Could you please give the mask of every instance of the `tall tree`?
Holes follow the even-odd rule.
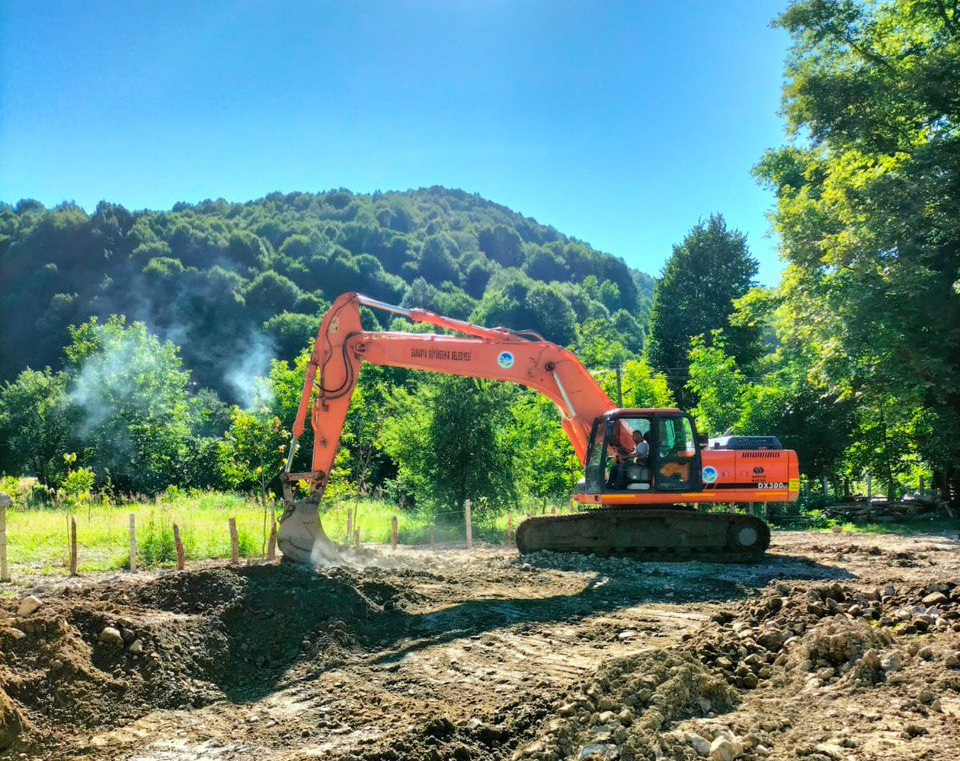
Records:
[[[709,345],[711,330],[722,329],[726,338],[727,349],[741,367],[750,364],[759,356],[759,329],[749,325],[731,325],[729,319],[734,310],[733,300],[745,295],[752,285],[758,269],[757,261],[750,255],[744,234],[728,229],[722,215],[713,215],[705,222],[699,222],[673,251],[655,288],[650,320],[649,359],[653,367],[666,375],[677,398],[686,405],[694,401],[685,385],[689,367],[689,354],[692,338],[705,334]]]
[[[777,22],[794,37],[784,89],[784,109],[795,144],[766,153],[756,171],[777,193],[775,223],[788,264],[780,289],[784,302],[784,334],[806,342],[813,348],[812,375],[829,392],[858,404],[861,422],[881,434],[875,451],[888,452],[890,431],[918,440],[940,486],[960,500],[960,125],[960,14],[957,3],[940,0],[901,0],[864,4],[846,0],[803,0],[793,3]],[[898,476],[892,467],[880,474],[892,482]]]
[[[511,418],[511,400],[517,389],[505,383],[444,375],[422,374],[420,384],[411,392],[399,389],[390,402],[395,413],[384,421],[381,439],[386,450],[398,462],[400,478],[437,510],[449,515],[459,515],[465,499],[471,499],[477,509],[494,508],[515,502],[517,496],[511,442],[506,430]]]

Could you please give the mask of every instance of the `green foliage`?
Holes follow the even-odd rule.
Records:
[[[234,406],[231,412],[231,425],[220,445],[221,467],[226,482],[235,489],[244,490],[256,489],[265,496],[270,486],[278,477],[283,467],[289,433],[282,428],[279,418],[270,414],[265,407],[255,412],[248,412]]]
[[[400,387],[389,398],[392,414],[384,421],[380,438],[385,450],[397,464],[399,478],[417,498],[421,498],[438,512],[454,513],[461,510],[465,499],[471,499],[478,513],[515,502],[518,495],[513,466],[514,453],[505,427],[510,415],[510,401],[515,389],[501,383],[451,376],[424,375],[411,392]]]
[[[741,367],[751,365],[760,355],[759,330],[753,325],[732,325],[729,318],[734,311],[734,301],[747,293],[757,272],[757,262],[749,253],[744,234],[728,229],[722,215],[713,215],[705,222],[699,222],[673,251],[656,285],[650,317],[650,333],[649,358],[651,365],[668,376],[675,394],[686,405],[694,400],[684,390],[689,364],[688,354],[695,336],[710,336],[713,330],[724,330],[727,348]]]
[[[670,386],[665,376],[654,371],[645,358],[628,360],[624,365],[622,372],[622,382],[623,406],[628,407],[674,407],[675,403]]]
[[[744,387],[744,377],[737,367],[735,358],[726,353],[726,343],[722,330],[713,330],[708,344],[705,336],[696,336],[692,338],[689,356],[689,369],[690,379],[685,386],[699,400],[693,411],[696,419],[698,430],[719,435],[735,425],[741,416]]]
[[[784,89],[784,107],[790,129],[803,140],[766,154],[755,170],[778,196],[774,220],[788,264],[780,288],[780,335],[809,347],[811,379],[825,392],[856,406],[859,442],[850,459],[858,466],[868,466],[893,489],[903,465],[900,458],[912,456],[913,426],[928,430],[933,419],[937,432],[924,452],[934,466],[937,484],[960,500],[960,293],[957,288],[960,233],[960,179],[956,159],[960,141],[954,95],[960,85],[958,13],[951,3],[905,0],[866,4],[804,0],[792,3],[777,22],[794,37]]]
[[[503,326],[535,331],[553,342],[563,345],[571,344],[576,336],[574,311],[557,286],[538,283],[519,277],[496,289],[489,288],[471,317],[473,321],[490,326]]]
[[[0,391],[0,472],[18,475],[29,472],[35,474],[43,483],[55,485],[60,482],[66,471],[63,455],[71,445],[76,412],[66,401],[67,375],[61,372],[55,373],[50,370],[36,371],[27,369],[15,381],[4,384]]]
[[[26,367],[61,369],[63,348],[70,340],[67,326],[82,324],[94,315],[104,322],[113,313],[144,319],[161,339],[171,339],[181,347],[183,363],[198,386],[210,388],[231,402],[244,401],[227,379],[249,351],[251,336],[264,331],[273,342],[274,357],[294,359],[317,328],[317,316],[342,291],[356,290],[387,301],[421,306],[466,319],[484,296],[494,276],[507,269],[540,286],[561,280],[564,304],[537,290],[530,311],[503,310],[495,316],[509,327],[541,329],[564,344],[573,339],[568,310],[575,303],[594,303],[610,316],[621,308],[642,320],[652,289],[652,280],[616,259],[478,196],[437,187],[413,191],[357,195],[341,189],[318,193],[276,193],[242,204],[213,199],[196,204],[179,203],[170,211],[128,211],[121,206],[103,202],[91,216],[70,203],[50,210],[28,199],[12,207],[0,203],[0,272],[19,287],[0,293],[0,380],[11,380]],[[592,298],[583,294],[580,283],[591,277],[600,285]]]
[[[179,479],[190,432],[190,415],[186,387],[189,375],[183,371],[176,347],[171,342],[161,342],[140,322],[127,326],[122,318],[113,318],[101,325],[94,318],[78,328],[71,328],[73,340],[65,350],[68,360],[69,389],[65,400],[75,409],[79,423],[75,433],[83,447],[81,460],[103,479],[109,475],[115,485],[122,490],[156,493]]]
[[[70,503],[77,504],[83,504],[90,500],[95,480],[95,474],[93,470],[81,466],[76,468],[70,467],[77,461],[77,454],[72,452],[64,455],[64,460],[68,468],[66,475],[61,483],[61,492]]]
[[[145,528],[140,531],[137,547],[139,558],[147,565],[155,565],[176,561],[176,549],[172,526],[171,522],[162,513],[159,517],[152,512]]]
[[[515,454],[513,458],[514,477],[524,493],[532,495],[542,500],[553,500],[563,502],[572,491],[583,470],[571,444],[560,424],[560,416],[553,402],[542,395],[526,388],[516,394],[510,410],[513,419],[509,428],[511,435],[510,447]]]

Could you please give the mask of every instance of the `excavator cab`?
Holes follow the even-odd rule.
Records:
[[[699,440],[692,416],[677,410],[666,409],[648,410],[621,410],[607,412],[594,421],[589,442],[581,491],[588,494],[645,492],[670,493],[699,491],[703,488]],[[646,456],[631,456],[640,438],[647,443]]]

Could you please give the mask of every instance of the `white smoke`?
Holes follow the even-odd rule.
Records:
[[[244,409],[250,409],[256,406],[269,405],[272,400],[272,394],[267,376],[271,360],[275,355],[275,349],[269,338],[259,332],[253,332],[241,353],[234,362],[229,363],[223,377]]]

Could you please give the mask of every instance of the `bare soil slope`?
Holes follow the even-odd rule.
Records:
[[[18,615],[19,600],[10,598],[0,613],[0,740],[6,757],[155,760],[218,759],[588,759],[951,759],[960,757],[960,548],[954,539],[787,533],[776,535],[769,558],[757,565],[673,564],[542,554],[525,558],[501,549],[388,552],[381,567],[327,569],[317,572],[279,565],[223,566],[42,585],[31,590],[42,602],[33,613]]]

